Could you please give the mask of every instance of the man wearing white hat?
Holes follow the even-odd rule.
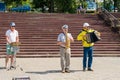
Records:
[[[63,25],[62,28],[63,32],[58,35],[57,44],[58,46],[59,44],[60,49],[61,63],[62,73],[66,73],[65,72],[69,73],[70,72],[69,68],[70,70],[70,60],[71,52],[70,43],[73,42],[74,42],[74,40],[71,34],[72,33],[68,33],[68,25]]]
[[[93,69],[91,68],[92,67],[92,62],[93,62],[93,46],[94,46],[94,42],[89,42],[86,40],[87,35],[86,34],[95,31],[96,30],[90,29],[90,26],[89,23],[85,23],[83,24],[83,28],[82,31],[78,34],[78,36],[77,36],[77,40],[79,40],[82,41],[82,46],[83,46],[83,71],[86,71],[86,68],[89,68],[87,69],[88,71],[93,71]],[[100,33],[98,32],[97,33],[100,36]],[[88,57],[88,60],[87,60],[87,57]],[[87,63],[87,61],[89,62]],[[88,64],[88,65],[87,65]]]
[[[6,52],[7,50],[6,55],[5,67],[8,69],[8,67],[7,66],[9,65],[7,65],[9,60],[10,55],[11,57],[11,59],[10,68],[14,68],[13,63],[14,65],[14,57],[16,56],[17,50],[16,52],[17,48],[16,47],[12,47],[11,44],[11,43],[18,42],[19,42],[19,37],[18,32],[19,31],[15,30],[15,24],[16,23],[12,22],[10,24],[10,29],[6,31],[6,35],[5,33],[7,45],[6,46]]]

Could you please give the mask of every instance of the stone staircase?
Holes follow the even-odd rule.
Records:
[[[15,22],[16,24],[16,30],[20,31],[19,32],[20,42],[22,43],[20,47],[20,51],[17,55],[17,57],[22,58],[30,58],[49,57],[59,57],[59,46],[56,45],[57,41],[57,38],[58,34],[62,32],[61,27],[62,25],[67,24],[69,25],[69,32],[72,33],[73,36],[75,40],[75,42],[71,44],[72,52],[72,57],[79,57],[83,56],[83,49],[80,41],[77,41],[76,38],[78,34],[82,28],[82,24],[85,22],[86,22],[90,23],[91,27],[101,32],[101,36],[102,40],[96,43],[94,47],[94,56],[97,57],[119,57],[120,55],[120,37],[119,35],[112,32],[108,26],[105,26],[101,20],[99,20],[97,16],[92,14],[87,14],[83,15],[79,14],[68,14],[50,13],[43,13],[45,14],[39,13],[41,14],[33,13],[0,13],[0,36],[0,57],[5,57],[6,50],[5,47],[6,44],[5,35],[6,30],[9,29],[9,23],[11,22]]]

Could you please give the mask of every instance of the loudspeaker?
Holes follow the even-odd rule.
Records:
[[[28,76],[20,76],[16,77],[13,77],[12,80],[30,80],[30,77]]]

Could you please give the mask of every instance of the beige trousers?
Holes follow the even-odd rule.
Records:
[[[71,53],[71,49],[70,48],[66,49],[64,47],[60,47],[60,55],[61,59],[60,57],[61,61],[61,69],[64,70],[67,68],[68,70],[70,67],[70,61]]]

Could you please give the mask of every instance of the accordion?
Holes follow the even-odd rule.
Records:
[[[92,31],[94,32],[88,32],[86,35],[86,41],[89,43],[93,43],[98,41],[101,40],[100,35],[99,36],[97,31]]]
[[[22,44],[19,42],[13,42],[9,45],[14,46],[18,46]]]

